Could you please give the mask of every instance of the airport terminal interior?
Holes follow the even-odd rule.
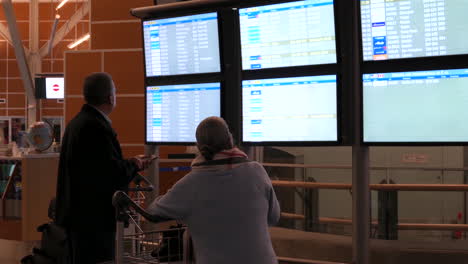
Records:
[[[115,82],[117,107],[110,116],[125,158],[145,153],[160,156],[144,174],[153,188],[151,192],[129,191],[131,198],[143,208],[157,196],[165,193],[191,170],[191,162],[197,154],[195,128],[207,116],[222,116],[230,126],[236,144],[267,171],[281,206],[281,221],[269,231],[279,263],[344,264],[468,263],[468,39],[468,0],[219,0],[0,0],[0,264],[15,264],[41,246],[42,233],[38,227],[51,221],[48,214],[50,200],[55,196],[61,141],[66,125],[80,110],[84,102],[82,91],[84,77],[95,72],[108,72]],[[162,245],[167,232],[151,236],[155,230],[178,229],[175,222],[153,224],[135,212],[120,242],[125,255],[133,255],[135,262],[118,263],[198,263],[185,256],[190,254],[189,238],[175,235],[183,247],[176,258],[165,256],[139,259],[139,255]]]

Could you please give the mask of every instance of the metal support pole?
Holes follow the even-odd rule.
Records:
[[[348,57],[349,84],[352,90],[352,100],[353,122],[352,165],[352,182],[353,224],[352,228],[353,232],[353,263],[358,264],[369,264],[369,250],[370,224],[370,199],[371,195],[369,185],[369,148],[361,143],[361,137],[363,134],[363,126],[361,117],[362,95],[362,86],[360,64],[362,58],[362,54],[360,40],[361,37],[359,28],[360,20],[360,1],[352,1],[342,0],[349,5],[348,16],[352,34],[349,38],[349,51]]]
[[[315,232],[324,232],[324,231],[319,220],[319,189],[306,189],[304,197],[305,206],[305,210],[306,224],[306,231]],[[317,182],[313,177],[308,177],[307,180],[309,182]]]
[[[377,227],[378,235],[377,237],[380,239],[389,240],[398,240],[398,191],[392,190],[394,191],[384,190],[378,190],[378,223]],[[393,181],[382,180],[379,184],[394,184]]]
[[[255,147],[251,146],[242,146],[242,150],[245,152],[248,157],[248,159],[252,160],[256,160],[255,149]]]
[[[152,165],[147,169],[146,173],[147,177],[154,187],[154,191],[153,192],[148,194],[147,197],[147,201],[151,201],[159,195],[159,158],[152,163]],[[159,156],[159,148],[158,146],[150,145],[145,145],[145,155],[154,155]]]
[[[117,224],[116,231],[115,250],[115,264],[122,264],[123,262],[123,256],[124,248],[123,244],[124,230],[124,222],[118,221]]]
[[[159,170],[160,168],[159,159],[156,159],[146,171],[146,176],[151,183],[152,183],[154,187],[154,191],[150,192],[146,194],[145,204],[149,205],[155,198],[159,196],[160,186],[160,174]],[[160,152],[159,151],[159,146],[151,145],[145,145],[145,155],[155,155],[159,157]],[[150,228],[156,229],[158,228],[157,224],[150,224],[151,226]]]
[[[54,37],[50,41],[46,43],[40,48],[39,53],[41,57],[46,57],[49,52],[50,49],[54,47],[63,40],[64,37],[73,29],[74,29],[77,24],[89,13],[90,7],[90,2],[88,1],[89,2],[84,2],[82,5],[66,23],[57,30]]]
[[[370,224],[370,199],[369,176],[369,160],[368,147],[357,143],[353,145],[353,167],[352,172],[353,176],[352,183],[353,205],[353,263],[360,264],[369,264],[369,246]]]
[[[55,36],[57,28],[57,27],[60,17],[59,15],[56,15],[51,31],[51,34],[48,42],[48,46],[47,55],[45,56],[52,54],[53,47],[53,43]],[[41,57],[43,57],[42,55],[41,53]]]

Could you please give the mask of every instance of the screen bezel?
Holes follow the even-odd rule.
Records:
[[[222,46],[223,46],[220,18],[220,13],[216,10],[209,10],[211,11],[204,10],[199,12],[198,13],[196,9],[191,11],[185,12],[170,13],[165,16],[158,16],[156,19],[155,17],[142,19],[140,23],[143,49],[143,55],[144,73],[145,79],[150,79],[155,78],[160,79],[183,78],[189,78],[193,76],[206,76],[208,77],[214,74],[222,74],[224,71],[224,66],[222,52]],[[181,17],[186,16],[199,15],[208,14],[211,13],[215,13],[217,16],[218,52],[219,52],[219,71],[198,73],[182,74],[163,75],[157,76],[148,76],[147,71],[146,52],[144,30],[144,22],[157,20],[164,19]]]
[[[431,63],[427,64],[427,67],[422,68],[421,65],[415,64],[405,64],[404,68],[400,66],[398,70],[389,70],[391,69],[396,69],[387,65],[380,65],[372,70],[363,71],[360,77],[361,89],[361,102],[362,102],[360,115],[361,121],[362,126],[361,143],[368,146],[464,146],[468,145],[468,141],[423,141],[425,142],[417,141],[365,141],[364,138],[365,131],[364,116],[364,90],[363,75],[366,74],[404,72],[422,71],[441,70],[450,70],[468,68],[468,63],[464,63],[465,66],[460,67],[460,63],[455,63],[455,65],[447,66],[439,66],[445,64]],[[378,70],[380,69],[387,69],[384,71]],[[458,57],[461,55],[452,55],[454,56]],[[448,60],[451,58],[443,58]],[[434,58],[435,61],[439,61],[438,60]],[[409,60],[413,62],[413,59]],[[423,60],[427,62],[427,59]]]
[[[342,79],[340,74],[333,73],[331,74],[327,73],[321,74],[310,74],[304,75],[299,73],[295,74],[281,75],[276,77],[258,78],[246,78],[241,81],[263,79],[288,78],[301,77],[314,77],[326,75],[336,75],[336,84],[335,88],[336,96],[336,115],[337,141],[245,141],[243,136],[244,134],[244,130],[243,123],[244,125],[243,106],[243,98],[242,94],[240,99],[241,111],[241,115],[240,134],[240,138],[242,145],[249,146],[336,146],[341,145],[342,140],[341,133],[341,103],[340,105],[341,97],[341,92],[340,94],[342,83]],[[240,88],[243,89],[242,83]]]
[[[35,89],[35,98],[38,99],[47,99],[46,94],[46,88],[45,77],[35,77],[34,81]]]
[[[196,144],[196,140],[190,142],[190,141],[148,141],[148,113],[147,109],[148,105],[147,98],[147,87],[156,85],[151,85],[145,84],[145,97],[144,95],[145,101],[145,128],[144,126],[145,131],[144,136],[145,134],[145,144],[148,145],[187,145],[191,146]],[[224,117],[224,110],[222,104],[222,99],[224,95],[224,82],[218,79],[219,80],[207,81],[202,83],[198,82],[189,82],[179,83],[181,82],[173,83],[157,84],[157,86],[172,85],[187,85],[194,84],[215,83],[220,83],[220,93],[219,97],[220,107],[220,117]],[[195,138],[195,133],[194,136]]]
[[[362,19],[362,1],[364,0],[359,0],[359,14],[360,14],[358,26],[360,35],[361,51],[361,56],[360,60],[365,64],[377,62],[388,62],[399,61],[399,63],[403,64],[402,59],[403,61],[412,60],[419,60],[436,59],[438,58],[460,56],[468,55],[468,50],[466,53],[452,54],[441,55],[431,56],[408,57],[402,58],[397,58],[382,60],[364,60],[364,46],[363,33],[362,28],[363,30]],[[467,25],[468,27],[468,22]]]
[[[254,72],[266,70],[273,70],[273,71],[277,70],[281,71],[281,70],[299,67],[331,66],[335,65],[340,63],[340,59],[339,52],[341,50],[339,45],[340,41],[338,31],[338,26],[337,5],[336,0],[329,0],[333,2],[333,15],[335,39],[335,49],[336,61],[331,63],[315,64],[297,65],[291,66],[277,67],[254,69],[243,69],[243,63],[241,41],[242,41],[240,31],[241,31],[240,16],[239,11],[240,9],[271,5],[293,2],[299,2],[304,0],[295,0],[293,1],[289,0],[269,1],[262,0],[258,1],[248,1],[248,3],[240,3],[237,7],[237,24],[239,25],[238,32],[239,36],[240,56],[241,63],[240,68],[243,74],[248,74],[248,72]],[[332,73],[336,75],[336,72]]]

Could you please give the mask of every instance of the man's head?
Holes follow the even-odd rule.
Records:
[[[223,150],[229,149],[233,148],[233,139],[228,126],[224,119],[217,117],[213,116],[205,119],[199,124],[196,130],[196,134],[197,146],[200,152],[207,160],[211,160],[215,154]]]
[[[106,114],[110,114],[114,108],[116,104],[115,87],[112,78],[109,74],[102,72],[97,72],[99,73],[94,73],[86,77],[83,88],[83,93],[86,103],[93,106],[97,107],[104,111]]]

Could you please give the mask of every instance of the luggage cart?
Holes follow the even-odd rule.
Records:
[[[143,196],[141,192],[148,192],[153,190],[153,187],[147,179],[140,175],[136,181],[137,186],[134,188],[129,188],[128,191],[136,192],[137,194],[135,199],[130,198],[125,192],[117,191],[114,195],[113,200],[113,204],[116,208],[117,216],[117,222],[115,252],[116,252],[114,261],[102,263],[103,264],[141,264],[145,263],[164,264],[193,264],[194,262],[189,259],[189,254],[191,247],[189,236],[187,228],[179,224],[176,228],[156,230],[145,232],[140,228],[140,218],[143,217],[152,222],[159,222],[172,220],[156,217],[151,215],[140,206]],[[133,234],[124,234],[124,228],[128,226],[131,221],[138,231]],[[147,187],[140,187],[140,182],[144,182]]]

